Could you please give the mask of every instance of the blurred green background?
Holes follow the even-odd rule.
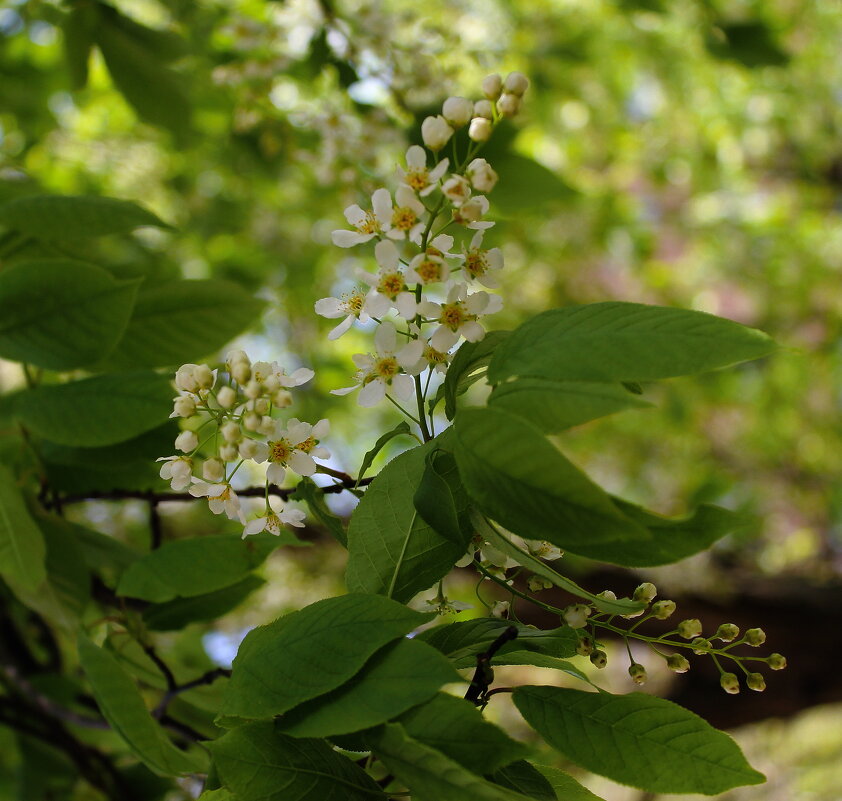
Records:
[[[35,192],[104,194],[142,202],[174,226],[174,232],[144,230],[132,238],[105,241],[93,258],[121,275],[228,277],[271,302],[243,343],[252,356],[315,367],[318,376],[296,409],[305,419],[330,416],[335,465],[352,472],[380,432],[397,421],[389,408],[362,410],[327,393],[349,382],[351,353],[370,349],[369,335],[359,330],[332,344],[325,338],[333,323],[314,316],[312,302],[344,287],[363,254],[332,247],[329,231],[343,225],[342,209],[388,182],[421,120],[451,94],[478,97],[480,80],[489,72],[524,71],[532,82],[522,114],[490,143],[485,154],[502,178],[491,196],[495,227],[486,239],[505,252],[503,329],[552,306],[611,299],[674,305],[708,311],[766,330],[785,347],[774,359],[645,390],[658,407],[586,426],[565,436],[565,451],[612,491],[670,515],[705,501],[747,511],[754,523],[700,558],[649,574],[667,592],[717,606],[732,617],[751,609],[749,624],[778,629],[773,648],[787,654],[795,678],[745,702],[740,739],[772,784],[728,793],[729,801],[800,799],[839,801],[842,782],[838,717],[842,689],[829,655],[839,644],[842,559],[842,434],[840,430],[842,294],[842,58],[842,8],[835,0],[444,0],[408,1],[125,0],[96,7],[98,32],[86,63],[92,2],[6,1],[0,9],[0,201]],[[240,615],[231,627],[265,621],[275,610],[339,591],[324,576],[322,559],[304,558],[293,566],[271,560],[259,610]],[[140,524],[128,511],[89,510],[123,533]],[[611,801],[644,801],[639,792],[589,784]],[[0,389],[7,392],[20,378],[0,364]]]

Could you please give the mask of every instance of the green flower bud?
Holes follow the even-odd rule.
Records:
[[[593,651],[595,646],[591,637],[587,636],[581,636],[576,647],[576,654],[584,656],[589,656]]]
[[[634,663],[628,668],[628,672],[635,684],[641,685],[645,683],[647,679],[647,675],[645,667],[642,664]]]
[[[723,623],[718,628],[713,637],[726,642],[730,642],[736,639],[740,633],[739,627],[731,623]]]
[[[663,620],[668,619],[676,610],[676,605],[674,601],[670,600],[662,600],[654,603],[651,608],[651,612],[655,618]]]
[[[740,689],[738,678],[734,673],[725,672],[721,676],[720,683],[725,692],[731,694],[735,694],[739,693]]]
[[[702,632],[702,625],[699,619],[687,619],[678,624],[677,631],[680,636],[685,639],[691,640],[700,636]]]
[[[754,691],[761,692],[766,689],[766,683],[762,674],[758,673],[749,673],[746,679],[746,683],[749,689]]]
[[[745,638],[748,645],[756,647],[762,645],[766,640],[766,634],[761,628],[750,628],[745,633]]]
[[[690,665],[687,659],[682,654],[674,653],[667,657],[667,665],[672,672],[681,673],[685,673],[690,669]]]
[[[695,654],[699,655],[707,653],[711,647],[711,643],[706,638],[698,637],[691,642]]]
[[[633,597],[634,601],[642,602],[648,604],[657,596],[657,590],[655,585],[649,582],[645,582],[637,587],[634,592]]]
[[[778,653],[773,653],[766,659],[767,663],[772,670],[783,670],[787,665],[787,661],[785,657]]]
[[[603,650],[596,649],[591,653],[589,657],[592,664],[599,669],[605,668],[607,664],[607,655]]]

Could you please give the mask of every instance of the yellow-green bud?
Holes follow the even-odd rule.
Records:
[[[641,685],[645,683],[647,679],[647,673],[645,668],[642,664],[634,663],[628,668],[628,672],[635,684]]]
[[[655,585],[650,582],[644,582],[635,589],[633,596],[633,601],[642,602],[648,604],[657,596],[657,590]]]
[[[787,661],[785,657],[778,653],[773,653],[767,658],[766,662],[772,670],[781,670],[787,667]]]
[[[691,642],[695,654],[699,655],[707,653],[711,647],[711,643],[706,638],[698,637]]]
[[[679,636],[685,639],[691,640],[700,636],[702,632],[702,625],[699,619],[688,619],[679,623],[677,629]]]
[[[739,627],[731,623],[723,623],[718,628],[713,637],[726,642],[730,642],[736,639],[740,633]]]
[[[664,600],[653,603],[650,611],[655,618],[663,620],[667,619],[676,611],[676,603],[671,600]]]
[[[674,653],[667,657],[667,665],[672,672],[681,673],[685,673],[690,669],[690,665],[687,659],[682,654]]]
[[[746,679],[746,683],[749,689],[760,693],[766,689],[766,683],[762,674],[758,673],[749,673]]]
[[[607,664],[607,655],[603,650],[596,649],[591,653],[589,657],[592,664],[599,669],[605,668]]]
[[[739,693],[740,689],[738,678],[734,673],[725,672],[721,675],[720,682],[721,686],[725,691],[726,693],[733,694]]]
[[[594,650],[594,644],[592,638],[588,636],[581,636],[576,647],[576,654],[584,656],[589,656]]]
[[[766,634],[761,628],[751,628],[746,631],[745,634],[746,643],[751,646],[758,647],[766,641]]]

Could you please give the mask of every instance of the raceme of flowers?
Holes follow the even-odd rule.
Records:
[[[272,497],[275,508],[270,504],[269,485],[282,485],[288,472],[307,477],[317,471],[316,459],[328,459],[331,453],[319,443],[329,432],[329,423],[325,418],[312,425],[292,417],[282,420],[277,414],[292,404],[291,389],[312,380],[313,371],[303,367],[289,374],[276,362],[252,362],[242,350],[228,353],[224,370],[211,370],[207,365],[185,364],[175,373],[175,384],[180,393],[175,399],[171,417],[186,419],[191,425],[179,434],[174,443],[177,454],[161,458],[160,477],[169,481],[173,490],[207,498],[211,511],[242,523],[244,537],[264,530],[277,535],[283,525],[303,526],[303,511],[284,507],[277,497]],[[232,477],[246,461],[267,465],[265,503],[262,515],[247,522],[240,499],[231,484]]]

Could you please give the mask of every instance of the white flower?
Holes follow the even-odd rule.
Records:
[[[409,263],[406,275],[407,282],[418,283],[426,285],[446,281],[450,273],[450,269],[442,257],[428,252],[424,252],[416,255]]]
[[[477,116],[470,123],[468,134],[471,140],[477,142],[486,142],[491,136],[493,129],[491,121],[483,117]]]
[[[422,197],[426,196],[433,192],[442,176],[446,171],[450,161],[446,158],[442,159],[432,170],[428,170],[426,164],[427,155],[424,149],[418,145],[411,145],[406,152],[406,159],[407,167],[406,172],[398,166],[398,175],[401,181],[415,191]]]
[[[170,415],[169,418],[180,417],[189,418],[195,414],[196,410],[196,404],[193,398],[185,394],[177,397],[173,399],[173,411]]]
[[[441,115],[436,116],[429,116],[422,121],[421,132],[424,143],[431,151],[439,151],[449,140],[454,133],[453,129]]]
[[[495,313],[502,308],[502,298],[482,291],[468,295],[466,284],[455,284],[448,294],[446,302],[442,304],[426,301],[419,304],[419,312],[425,317],[440,324],[430,339],[430,345],[436,350],[444,352],[449,350],[458,340],[460,336],[471,342],[480,341],[486,333],[478,320],[479,316]]]
[[[245,523],[238,496],[230,485],[226,483],[210,483],[194,478],[193,483],[189,490],[190,494],[195,497],[207,497],[210,510],[215,514],[225,513],[229,519],[236,520]]]
[[[375,406],[390,390],[399,400],[408,401],[414,396],[414,383],[411,376],[407,371],[417,370],[424,344],[420,339],[414,339],[402,348],[397,349],[397,333],[393,323],[387,322],[380,325],[375,335],[376,355],[355,354],[353,358],[358,370],[355,376],[357,383],[350,387],[332,390],[332,394],[345,395],[361,387],[358,404],[364,407]]]
[[[470,198],[471,192],[471,187],[469,181],[464,177],[460,175],[451,175],[449,179],[442,184],[442,192],[451,202],[457,208],[461,206]]]
[[[496,601],[493,605],[491,611],[492,616],[500,618],[507,616],[510,608],[510,601]]]
[[[328,335],[328,340],[336,340],[349,330],[356,318],[365,324],[371,319],[365,308],[366,296],[358,288],[351,292],[344,294],[339,298],[331,297],[318,300],[315,304],[315,312],[321,316],[330,319],[345,317]]]
[[[532,540],[524,540],[530,554],[536,557],[549,561],[555,560],[563,556],[563,551],[556,546],[546,541]]]
[[[326,448],[319,446],[319,440],[329,432],[329,422],[325,419],[320,420],[315,426],[300,421],[291,417],[285,429],[278,425],[272,439],[268,443],[268,460],[270,464],[267,470],[267,479],[278,486],[284,481],[287,466],[301,476],[309,476],[316,472],[317,466],[313,457],[322,458],[330,458],[330,453]]]
[[[487,76],[482,82],[481,86],[483,93],[488,99],[492,101],[497,99],[502,91],[503,83],[500,75],[496,73]]]
[[[277,537],[280,533],[283,525],[289,525],[299,527],[304,527],[305,512],[295,509],[284,509],[279,514],[267,508],[266,514],[262,517],[249,521],[245,526],[242,536],[244,538],[250,535],[256,534],[265,530]]]
[[[186,453],[194,451],[198,446],[199,442],[196,433],[192,431],[182,431],[177,437],[174,444],[176,449]]]
[[[268,393],[274,393],[282,387],[293,387],[302,385],[313,378],[314,372],[308,368],[298,368],[291,375],[287,375],[285,369],[276,361],[270,362],[256,362],[252,367],[252,379],[256,384],[254,399],[263,393],[261,391],[264,387]]]
[[[159,475],[163,479],[171,482],[171,488],[175,491],[179,492],[184,490],[190,486],[193,466],[192,460],[187,457],[175,455],[168,457],[161,457],[156,460],[165,462],[160,469]]]
[[[491,167],[489,163],[483,158],[476,158],[469,163],[466,171],[473,187],[481,192],[490,192],[494,187],[498,180],[498,175]]]
[[[385,188],[378,188],[372,195],[372,211],[365,212],[358,204],[353,204],[345,209],[344,215],[349,224],[353,226],[355,230],[351,231],[341,229],[332,231],[332,240],[335,245],[345,248],[366,242],[377,236],[387,233],[391,226],[392,208],[391,196]]]
[[[463,270],[468,277],[491,289],[499,284],[496,276],[489,274],[500,270],[503,266],[503,257],[502,252],[498,247],[487,250],[481,248],[485,230],[480,230],[473,236],[468,249],[464,251],[464,257]]]
[[[375,257],[381,269],[375,277],[362,270],[357,274],[360,279],[370,286],[372,291],[366,296],[364,307],[367,314],[375,318],[382,318],[393,306],[404,320],[412,320],[416,315],[416,300],[414,294],[407,289],[405,277],[399,268],[400,256],[394,243],[384,239],[375,246]]]
[[[574,604],[565,608],[562,614],[562,618],[566,624],[572,628],[577,629],[584,628],[587,624],[587,619],[590,615],[592,610],[589,606],[582,604]]]
[[[420,219],[426,210],[423,204],[416,196],[414,191],[405,184],[400,184],[395,193],[395,207],[392,208],[390,198],[390,212],[391,228],[386,232],[386,236],[392,239],[402,239],[407,237],[412,241],[419,241],[425,225]]]
[[[251,363],[246,353],[242,350],[236,350],[229,352],[226,356],[226,364],[228,367],[230,375],[240,384],[245,384],[249,379],[251,375]]]
[[[477,230],[485,229],[493,227],[494,223],[490,221],[482,221],[482,217],[487,213],[489,206],[489,202],[485,196],[480,195],[472,197],[458,208],[454,209],[453,216],[454,221],[466,225],[467,228]]]
[[[460,97],[448,97],[443,104],[442,115],[450,124],[456,127],[461,127],[467,124],[471,117],[473,109],[473,103],[468,99]]]
[[[506,78],[503,87],[505,91],[514,95],[521,97],[529,87],[529,81],[526,76],[519,72],[510,72]]]

